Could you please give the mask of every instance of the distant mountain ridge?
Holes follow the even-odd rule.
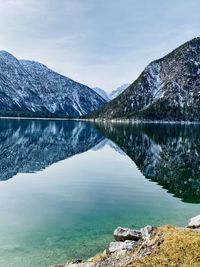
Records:
[[[101,96],[96,93],[89,87],[74,81],[64,76],[57,73],[38,62],[26,60],[19,60],[9,53],[5,51],[0,51],[0,114],[29,114],[27,115],[36,114],[44,114],[56,116],[79,117],[77,116],[85,115],[97,109],[106,102]]]
[[[98,87],[94,87],[93,90],[97,93],[104,99],[106,100],[106,102],[110,101],[110,99],[108,93],[104,90]]]
[[[125,83],[127,84],[124,84],[114,90],[110,93],[108,93],[104,90],[98,87],[93,88],[94,91],[98,93],[101,97],[105,99],[107,102],[114,99],[115,98],[120,94],[126,89],[127,89],[130,84],[129,83]]]
[[[197,37],[179,47],[164,57],[150,63],[144,70],[135,82],[134,82],[121,94],[116,98],[105,105],[97,111],[90,115],[91,118],[106,119],[118,119],[151,120],[182,121],[200,121],[200,37]]]
[[[109,95],[109,99],[112,100],[114,99],[119,95],[126,89],[131,85],[129,83],[125,83],[127,84],[124,84],[112,91]]]

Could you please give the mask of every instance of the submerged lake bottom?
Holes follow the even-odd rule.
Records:
[[[10,119],[1,119],[0,124],[0,252],[0,267],[46,267],[50,265],[65,262],[74,258],[88,258],[105,249],[108,244],[113,240],[112,233],[117,226],[140,228],[148,224],[156,226],[167,224],[172,224],[178,226],[185,226],[188,219],[200,213],[200,125],[161,125],[157,124],[139,125],[107,123],[101,124],[96,124],[74,121],[14,120]]]

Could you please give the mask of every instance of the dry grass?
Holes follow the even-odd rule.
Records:
[[[135,260],[131,262],[128,266],[133,267],[200,267],[200,232],[195,231],[187,229],[177,229],[171,226],[163,226],[165,227],[158,228],[157,232],[155,236],[151,242],[154,247],[153,252],[150,256],[147,256],[142,259]]]
[[[100,262],[105,260],[109,257],[107,253],[105,252],[101,252],[103,253],[99,253],[97,254],[93,257],[88,260],[91,261],[95,263]]]

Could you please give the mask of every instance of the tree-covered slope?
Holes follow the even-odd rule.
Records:
[[[184,44],[173,51],[169,54],[162,58],[151,62],[144,70],[135,82],[132,83],[125,91],[112,101],[108,103],[97,111],[91,114],[89,118],[112,119],[123,118],[155,120],[189,120],[193,121],[200,120],[200,38],[198,37]]]

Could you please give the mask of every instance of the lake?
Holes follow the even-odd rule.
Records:
[[[139,124],[135,125],[126,123],[104,123],[96,124],[74,121],[17,120],[1,119],[0,126],[0,267],[47,267],[48,265],[65,262],[73,258],[87,258],[103,250],[113,240],[112,233],[118,225],[130,227],[140,228],[148,224],[154,225],[171,224],[182,226],[186,225],[189,218],[200,213],[200,126],[196,125]]]

